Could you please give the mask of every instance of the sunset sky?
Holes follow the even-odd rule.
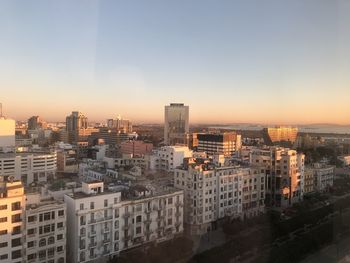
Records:
[[[22,121],[33,115],[39,115],[49,121],[63,121],[72,110],[81,110],[90,120],[101,121],[119,114],[136,122],[162,122],[165,105],[174,102],[182,102],[190,106],[190,123],[218,123],[251,122],[285,124],[326,123],[350,124],[350,1],[322,0],[215,0],[189,0],[91,1],[87,0],[73,1],[27,1],[1,0],[0,5],[0,101],[3,105],[5,115]]]

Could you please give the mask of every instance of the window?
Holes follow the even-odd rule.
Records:
[[[17,226],[15,227],[14,227],[12,231],[12,235],[16,235],[21,233],[21,226]]]
[[[168,198],[168,204],[172,204],[173,202],[173,198]]]
[[[142,221],[142,216],[140,215],[136,217],[136,223],[141,223]]]
[[[8,233],[7,228],[6,230],[2,230],[0,231],[0,235],[4,235]]]
[[[0,248],[7,247],[8,245],[8,243],[7,242],[3,242],[1,243],[0,244]]]
[[[29,223],[34,222],[36,221],[36,217],[34,216],[30,216],[29,215],[28,220]]]
[[[44,214],[44,220],[46,221],[51,219],[51,213],[49,212],[45,213]]]
[[[119,208],[115,209],[115,218],[119,218],[119,209],[117,209]]]
[[[59,252],[63,251],[63,246],[58,246],[57,248],[57,252]]]
[[[49,244],[54,244],[55,241],[54,236],[53,238],[52,236],[48,238],[48,244],[51,245]]]
[[[7,217],[3,217],[1,218],[0,219],[0,223],[7,222]]]
[[[58,213],[59,218],[60,217],[64,216],[64,210],[59,210]]]
[[[7,205],[1,205],[0,208],[0,210],[7,210]]]
[[[40,240],[39,243],[39,247],[40,247],[46,246],[46,239],[44,238]]]
[[[80,255],[80,261],[85,261],[85,252],[81,252]]]
[[[57,234],[57,240],[62,240],[63,238],[63,234],[59,234],[58,236]]]
[[[141,230],[142,230],[141,226],[137,227],[136,228],[136,234],[141,234]]]
[[[14,214],[16,215],[12,215],[12,223],[22,222],[21,221],[21,214]]]
[[[0,256],[0,260],[3,260],[8,259],[8,254],[4,254]]]
[[[104,207],[107,207],[108,205],[108,200],[106,198],[104,201]]]
[[[48,257],[50,257],[54,256],[55,250],[55,248],[49,248],[47,252],[48,253]]]
[[[58,224],[57,222],[57,227],[58,229],[63,228],[63,222],[59,222]]]
[[[11,242],[11,247],[14,247],[21,246],[21,238],[15,238],[17,239],[12,239]]]
[[[34,247],[35,244],[34,241],[31,241],[27,243],[27,247],[29,248]]]
[[[21,202],[16,202],[12,203],[11,208],[12,206],[12,211],[22,210],[21,209]]]
[[[16,259],[21,257],[22,255],[21,254],[21,250],[15,250],[17,251],[13,251],[12,254],[12,259]]]
[[[94,202],[90,202],[90,209],[94,209]]]
[[[41,260],[45,258],[46,258],[46,250],[43,250],[39,251],[39,259],[41,259]]]
[[[84,203],[81,203],[80,206],[80,210],[84,210]]]
[[[35,230],[33,227],[32,229],[28,229],[27,232],[28,235],[32,235],[35,234]]]

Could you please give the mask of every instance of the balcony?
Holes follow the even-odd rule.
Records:
[[[96,219],[91,219],[90,221],[89,219],[89,224],[93,224],[96,223]]]
[[[106,233],[110,232],[110,229],[108,228],[104,228],[100,231],[103,233],[101,234]]]
[[[96,236],[96,231],[94,230],[88,233],[88,237],[91,237]]]
[[[89,248],[92,248],[97,246],[97,242],[95,242],[97,241],[93,242],[89,244]]]
[[[151,209],[145,208],[144,212],[147,214],[149,214],[153,211]]]
[[[104,243],[108,243],[112,241],[110,240],[112,239],[109,238],[105,239],[102,241]]]

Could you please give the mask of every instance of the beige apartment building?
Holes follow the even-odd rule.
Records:
[[[25,204],[25,198],[23,184],[19,181],[13,181],[9,182],[0,182],[0,263],[20,263],[24,261],[22,246],[22,242],[24,235],[24,231],[23,220],[24,216],[22,210]]]
[[[261,165],[265,167],[266,179],[266,202],[269,206],[280,207],[287,207],[302,200],[304,191],[304,163],[305,155],[297,152],[297,151],[286,148],[278,147],[269,147],[262,149],[252,149],[250,155],[250,163],[253,165]]]

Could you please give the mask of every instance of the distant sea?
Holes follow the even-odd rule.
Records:
[[[295,125],[292,127],[298,127],[298,128],[300,132],[311,133],[324,133],[345,134],[350,134],[350,125],[344,125],[322,124],[316,124],[314,125]],[[254,131],[257,130],[261,130],[266,127],[274,127],[273,125],[251,124],[232,124],[228,125],[220,125],[210,126],[209,128],[225,129],[236,130],[250,130]]]

